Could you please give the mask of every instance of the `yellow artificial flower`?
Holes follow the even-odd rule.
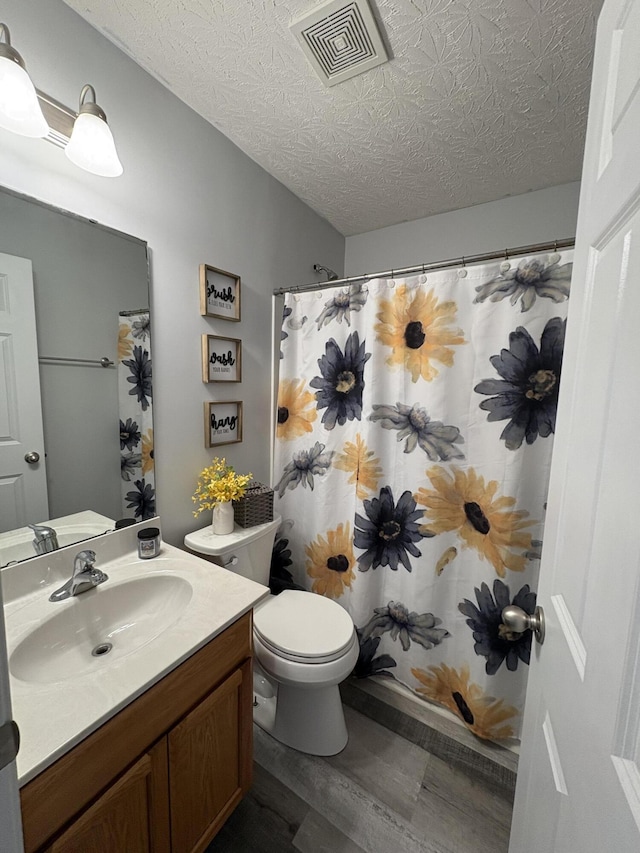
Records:
[[[523,529],[537,523],[532,520],[527,520],[528,512],[511,510],[516,502],[514,497],[496,496],[499,483],[492,479],[485,487],[484,479],[471,468],[466,472],[455,466],[450,467],[451,473],[441,466],[434,466],[426,472],[434,488],[430,490],[421,487],[415,497],[417,503],[426,507],[425,516],[427,529],[436,534],[455,530],[463,541],[463,547],[475,549],[481,558],[489,560],[500,577],[505,577],[505,570],[524,571],[527,556],[523,553],[514,553],[514,549],[528,550],[531,546],[531,534]]]
[[[226,459],[217,457],[212,460],[212,464],[200,473],[195,493],[192,497],[193,501],[199,505],[198,510],[193,513],[196,517],[206,509],[211,511],[216,504],[239,499],[243,496],[252,477],[251,473],[244,475],[236,474],[233,467],[226,464]]]
[[[454,301],[439,302],[432,289],[427,292],[423,289],[410,289],[405,285],[399,285],[392,300],[381,300],[375,330],[378,341],[393,349],[386,361],[389,366],[402,366],[409,372],[414,383],[421,377],[430,382],[439,374],[434,361],[448,367],[453,366],[454,352],[451,346],[466,343],[462,330],[449,327],[455,320],[457,307]]]
[[[470,730],[480,738],[498,740],[514,737],[513,726],[503,724],[506,720],[518,716],[519,712],[515,707],[507,705],[501,700],[484,694],[480,686],[473,683],[469,684],[470,673],[468,665],[463,665],[459,671],[444,664],[438,666],[430,666],[428,673],[421,669],[411,669],[412,674],[423,685],[416,688],[416,692],[445,707],[461,718]]]
[[[379,465],[380,459],[374,457],[374,452],[368,450],[359,432],[355,438],[355,442],[345,442],[342,453],[334,463],[334,467],[352,473],[348,480],[349,484],[356,484],[356,495],[359,500],[364,500],[370,492],[377,492],[378,481],[382,474],[382,470]]]
[[[320,534],[316,540],[305,547],[305,552],[308,558],[306,565],[307,574],[314,579],[312,591],[330,598],[335,599],[343,595],[346,587],[350,588],[355,576],[353,569],[355,562],[350,525],[348,522],[344,528],[342,523],[334,530],[327,531],[326,539]]]
[[[314,393],[304,390],[305,380],[291,379],[293,380],[282,380],[279,385],[276,435],[278,439],[290,440],[312,431],[312,424],[317,418],[317,409],[315,405],[316,399]]]
[[[118,360],[121,361],[131,356],[133,348],[133,340],[130,336],[130,327],[126,324],[119,324],[118,343]]]
[[[153,429],[150,429],[142,435],[142,450],[141,454],[142,458],[142,473],[145,475],[154,469],[154,450]]]

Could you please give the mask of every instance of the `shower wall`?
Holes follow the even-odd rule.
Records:
[[[508,248],[575,236],[580,183],[574,182],[404,223],[346,238],[345,263],[345,276],[378,271],[492,251],[502,247]]]

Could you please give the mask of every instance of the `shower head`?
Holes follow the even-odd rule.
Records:
[[[317,273],[325,272],[328,276],[327,280],[329,281],[338,280],[338,274],[333,271],[325,266],[317,264],[314,264],[313,269]]]

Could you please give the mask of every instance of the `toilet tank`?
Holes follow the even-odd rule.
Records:
[[[185,536],[185,544],[194,552],[208,555],[212,561],[238,574],[264,585],[268,585],[272,552],[276,532],[282,517],[275,515],[273,521],[247,528],[243,528],[236,525],[232,533],[224,535],[211,533],[210,528]]]

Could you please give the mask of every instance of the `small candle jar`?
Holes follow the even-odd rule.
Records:
[[[138,554],[141,559],[147,559],[156,557],[159,554],[161,541],[159,528],[154,527],[150,527],[138,531]]]

